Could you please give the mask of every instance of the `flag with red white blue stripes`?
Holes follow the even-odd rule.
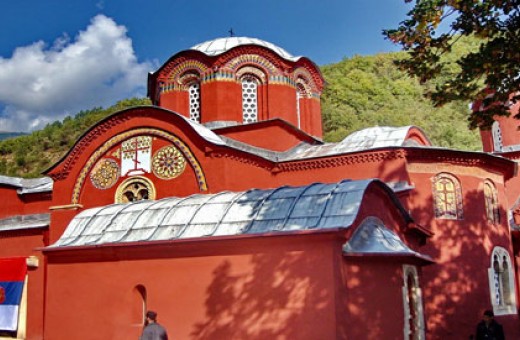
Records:
[[[27,270],[26,259],[25,257],[20,257],[18,258],[0,258],[0,330],[9,331],[16,331],[18,326],[18,318],[21,299]]]

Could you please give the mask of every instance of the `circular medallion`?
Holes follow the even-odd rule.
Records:
[[[165,146],[155,153],[153,157],[152,166],[154,174],[158,177],[162,179],[172,179],[180,175],[184,170],[186,165],[186,161],[182,153],[178,149],[173,146]]]
[[[96,188],[101,189],[107,189],[111,187],[116,183],[119,178],[120,169],[116,161],[109,159],[101,159],[94,167],[92,171],[90,176],[92,183]]]

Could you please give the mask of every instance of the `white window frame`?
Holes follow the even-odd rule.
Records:
[[[515,278],[512,261],[508,252],[505,248],[497,246],[493,249],[491,256],[490,263],[488,270],[489,288],[491,304],[495,315],[503,315],[516,314],[516,297]],[[495,256],[498,260],[499,268],[498,278],[499,288],[499,299],[497,299],[496,282],[496,272],[494,266]],[[505,258],[507,265],[507,271],[504,271],[503,264]]]
[[[411,330],[409,326],[410,322],[411,314],[409,307],[410,303],[408,294],[409,290],[408,283],[408,277],[411,275],[414,281],[414,286],[412,289],[416,303],[415,315],[417,316],[415,322],[416,331],[414,340],[425,340],[425,327],[423,306],[422,297],[422,292],[419,283],[419,278],[416,266],[408,265],[403,265],[403,281],[404,283],[402,288],[404,319],[404,328],[403,332],[405,340],[410,340],[410,336]]]
[[[500,126],[498,121],[495,121],[492,125],[491,131],[492,131],[493,148],[495,152],[501,152],[503,148],[502,134],[501,131]]]

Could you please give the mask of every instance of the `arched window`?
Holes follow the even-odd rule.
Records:
[[[514,287],[514,277],[511,260],[508,251],[501,247],[495,247],[492,253],[491,260],[491,264],[488,270],[491,300],[493,309],[495,315],[515,314],[516,301]]]
[[[487,179],[484,183],[484,193],[486,212],[487,219],[489,223],[496,224],[500,223],[500,211],[498,201],[496,188],[492,182]]]
[[[189,117],[191,121],[201,122],[201,95],[200,88],[201,78],[199,73],[193,70],[191,70],[183,74],[178,80],[181,87],[188,92],[189,108]]]
[[[307,108],[305,107],[305,103],[304,98],[311,98],[311,89],[309,84],[307,80],[299,76],[296,80],[296,102],[297,122],[299,129],[306,125],[304,121],[307,114]]]
[[[503,146],[501,129],[498,121],[495,121],[492,125],[491,129],[493,142],[493,147],[494,151],[498,151],[498,152],[502,151]]]
[[[463,219],[463,211],[461,187],[458,179],[451,175],[443,173],[433,177],[433,192],[435,217],[439,219]]]
[[[242,107],[243,123],[250,123],[258,121],[258,90],[259,80],[255,77],[251,75],[247,74],[241,78],[242,92]]]
[[[201,121],[200,106],[201,108],[200,99],[200,83],[198,82],[193,82],[188,86],[189,98],[189,103],[190,119],[193,121],[200,123]]]
[[[141,326],[144,324],[146,311],[147,311],[147,294],[146,287],[140,284],[134,287],[133,292],[132,318],[132,323],[136,326]]]
[[[404,339],[414,340],[425,339],[424,324],[424,319],[422,303],[422,297],[417,270],[415,266],[407,265],[403,265],[403,279],[404,283],[403,290],[403,298],[404,314],[405,318],[404,323]]]
[[[155,189],[153,183],[147,178],[139,176],[129,178],[120,184],[116,192],[115,199],[115,203],[126,203],[133,202],[141,200],[155,200]]]
[[[301,128],[301,120],[303,108],[302,106],[301,100],[306,97],[306,90],[302,83],[298,83],[296,89],[296,98],[297,124],[298,128]]]

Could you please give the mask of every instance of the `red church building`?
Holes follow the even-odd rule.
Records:
[[[208,41],[176,54],[148,78],[148,95],[154,105],[127,109],[101,120],[84,133],[66,155],[37,179],[23,179],[0,176],[0,287],[16,284],[19,300],[0,299],[0,339],[137,339],[142,330],[145,310],[154,310],[172,339],[465,339],[472,335],[484,309],[492,309],[509,338],[520,338],[518,262],[520,246],[520,178],[517,173],[520,144],[516,120],[498,120],[490,132],[482,131],[484,152],[471,152],[434,147],[419,127],[374,127],[353,133],[337,144],[322,142],[320,96],[325,83],[317,66],[306,57],[295,57],[280,47],[256,38],[230,37]]]

